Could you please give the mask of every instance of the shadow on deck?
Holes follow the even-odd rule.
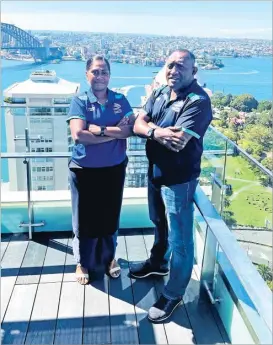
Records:
[[[130,261],[139,261],[147,259],[153,240],[153,232],[139,229],[135,231],[130,230],[121,232],[118,239],[117,257],[122,268],[122,273],[120,279],[110,279],[106,276],[100,277],[84,287],[75,282],[74,275],[75,266],[72,253],[71,242],[71,233],[51,234],[35,233],[32,241],[28,241],[27,236],[22,234],[2,236],[1,251],[2,268],[1,291],[1,304],[2,344],[69,344],[213,344],[230,343],[217,315],[208,301],[198,301],[199,286],[198,271],[195,267],[182,305],[176,309],[170,321],[156,325],[149,322],[147,318],[147,312],[150,307],[157,299],[164,284],[164,278],[134,280],[128,276]]]

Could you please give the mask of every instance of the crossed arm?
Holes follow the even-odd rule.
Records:
[[[124,118],[115,126],[107,126],[104,132],[105,136],[101,137],[99,136],[101,131],[100,126],[95,125],[93,124],[89,124],[86,130],[86,121],[76,118],[70,120],[70,128],[72,137],[75,143],[80,143],[86,145],[92,145],[99,144],[107,142],[118,139],[125,139],[133,135],[133,127],[135,120],[135,115],[133,114],[129,117]]]
[[[162,128],[156,125],[150,121],[150,117],[148,115],[145,111],[141,111],[136,119],[135,124],[133,129],[134,133],[142,136],[147,137],[148,132],[150,128],[155,129],[154,134],[154,139],[162,145],[172,151],[177,152],[181,151],[186,145],[189,140],[191,139],[191,135],[182,131],[181,127],[177,127],[173,126],[172,127]]]

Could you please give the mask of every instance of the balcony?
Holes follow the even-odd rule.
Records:
[[[133,179],[134,175],[143,173],[134,170],[130,172],[124,194],[117,253],[122,269],[121,279],[115,280],[97,275],[86,288],[75,283],[73,273],[75,268],[71,248],[71,221],[70,194],[67,182],[62,189],[56,189],[58,175],[54,175],[53,190],[35,190],[36,182],[31,179],[32,167],[37,159],[50,161],[52,166],[58,169],[67,165],[68,152],[36,153],[24,152],[24,140],[19,149],[2,153],[2,164],[9,173],[10,185],[2,184],[2,240],[1,247],[2,269],[2,289],[1,293],[2,311],[2,343],[72,344],[139,344],[210,344],[223,343],[246,344],[272,344],[272,293],[257,270],[257,265],[272,266],[272,250],[266,237],[272,234],[270,201],[265,205],[267,195],[271,194],[271,184],[272,174],[226,138],[211,127],[206,135],[200,182],[195,195],[195,262],[192,278],[180,307],[175,311],[171,320],[163,324],[153,325],[146,319],[147,311],[157,298],[164,283],[164,279],[152,279],[134,280],[128,276],[131,262],[147,259],[153,240],[153,230],[148,214],[145,179]],[[141,165],[146,166],[143,151],[135,149],[127,151],[132,169],[138,162],[135,157],[142,157]],[[263,207],[258,207],[256,200],[251,201],[251,193],[263,195]],[[53,174],[56,169],[52,169],[47,175]],[[60,178],[65,181],[65,171]],[[238,205],[243,202],[243,206],[238,211]],[[141,181],[138,188],[131,188]],[[20,173],[20,182],[16,173]]]

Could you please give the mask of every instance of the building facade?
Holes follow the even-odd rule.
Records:
[[[13,84],[4,91],[5,117],[7,140],[7,152],[26,152],[25,132],[25,128],[29,128],[30,146],[30,152],[40,153],[47,152],[68,152],[69,139],[66,120],[66,116],[72,96],[79,92],[80,84],[67,81],[58,77],[54,71],[36,71],[31,74],[29,79],[23,82]],[[31,172],[32,190],[64,190],[68,189],[67,159],[59,159],[38,157],[31,159]],[[10,159],[8,163],[8,167],[10,186],[10,191],[21,191],[27,189],[26,182],[26,169],[22,159]]]

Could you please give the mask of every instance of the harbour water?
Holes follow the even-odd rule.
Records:
[[[222,58],[225,67],[219,70],[199,70],[197,77],[201,84],[206,83],[206,86],[214,92],[219,91],[236,95],[246,93],[252,94],[258,100],[272,100],[272,57],[254,57],[249,59],[237,58]],[[88,88],[85,77],[85,62],[79,61],[64,61],[59,64],[48,64],[38,65],[29,62],[9,60],[1,60],[2,74],[1,78],[2,82],[2,91],[15,82],[20,82],[28,79],[31,72],[38,69],[56,70],[57,76],[67,80],[80,83],[82,92]],[[154,76],[159,69],[158,67],[154,67],[114,63],[111,66],[111,75],[110,88],[117,88],[127,86],[128,90],[128,99],[132,106],[140,106],[140,97],[145,94],[144,86],[151,83]],[[1,151],[6,153],[6,134],[3,109],[1,115]],[[8,175],[6,162],[3,162],[1,172],[1,178],[4,182],[8,180]]]

